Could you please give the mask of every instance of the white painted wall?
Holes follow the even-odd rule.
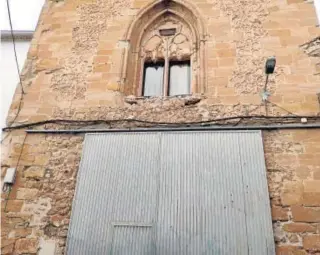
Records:
[[[16,87],[18,86],[19,80],[15,59],[13,45],[11,41],[1,41],[1,54],[0,69],[1,73],[0,80],[1,91],[0,103],[1,104],[0,109],[1,114],[0,123],[1,128],[5,126],[5,121]],[[30,45],[30,41],[16,41],[16,47],[18,60],[20,71],[23,67],[28,51]]]
[[[8,41],[2,41],[1,44],[0,67],[0,127],[5,127],[5,121],[11,101],[19,80],[13,50],[12,42]],[[9,0],[13,30],[16,31],[27,30],[31,31],[35,30],[41,10],[45,1],[46,0]],[[31,41],[22,41],[16,40],[16,47],[20,69],[22,69],[24,64],[29,47]],[[6,1],[4,0],[0,0],[0,26],[1,30],[10,30]],[[1,129],[0,131],[0,137],[1,135]]]

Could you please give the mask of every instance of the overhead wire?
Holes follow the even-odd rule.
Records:
[[[9,21],[10,29],[13,45],[15,60],[18,74],[19,78],[19,80],[21,88],[23,94],[25,93],[24,90],[22,83],[20,69],[17,54],[15,40],[13,29],[12,21],[11,17],[11,13],[10,9],[9,0],[6,0],[7,6],[8,17]]]
[[[15,115],[13,119],[10,123],[9,126],[12,126],[18,117],[22,107],[23,97],[25,93],[25,91],[22,82],[19,64],[17,54],[15,39],[14,35],[12,22],[11,13],[10,7],[9,0],[6,0],[7,9],[9,22],[10,29],[12,42],[13,46],[15,61],[19,78],[19,83],[21,88],[21,92],[19,101],[18,108]],[[8,133],[1,141],[0,143],[2,144],[5,139],[10,135]]]
[[[281,109],[294,116],[298,116],[298,115],[282,107],[277,104],[266,99],[265,101],[276,107],[279,107],[277,108]]]
[[[320,116],[291,115],[277,116],[255,115],[238,115],[234,116],[224,117],[200,121],[196,121],[188,122],[187,121],[181,122],[165,122],[151,121],[134,118],[112,119],[106,119],[84,120],[62,119],[54,119],[41,121],[22,124],[19,125],[6,127],[1,130],[7,131],[19,129],[26,128],[34,127],[48,124],[67,125],[88,125],[109,124],[123,122],[135,122],[144,124],[157,125],[167,125],[171,126],[184,125],[210,124],[211,123],[226,121],[243,119],[253,119],[276,120],[281,120],[296,119],[305,118],[317,120],[320,120]]]

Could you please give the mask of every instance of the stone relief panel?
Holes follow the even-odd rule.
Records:
[[[165,17],[160,20],[160,22],[151,27],[146,33],[142,41],[140,52],[140,57],[146,60],[150,60],[155,61],[162,59],[168,58],[171,60],[190,60],[192,53],[196,50],[193,48],[192,35],[190,29],[184,24],[178,20],[173,17]]]

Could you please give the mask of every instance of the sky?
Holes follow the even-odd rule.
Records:
[[[38,21],[39,15],[43,6],[45,0],[8,0],[10,8],[13,28],[15,30],[34,30]],[[7,10],[6,0],[0,0],[1,4],[1,8],[0,9],[1,13],[0,18],[1,16],[1,21],[0,26],[1,30],[10,30],[8,15]]]
[[[16,87],[18,83],[18,73],[17,73],[14,55],[13,46],[11,42],[2,42],[0,49],[0,114],[0,128],[5,126],[4,122]],[[10,8],[13,30],[35,30],[41,10],[45,1],[46,0],[8,0]],[[6,0],[0,0],[0,30],[10,30]],[[17,42],[16,46],[17,50],[18,60],[20,69],[23,67],[29,46],[29,43],[25,42]],[[1,128],[0,130],[0,137],[1,135]]]

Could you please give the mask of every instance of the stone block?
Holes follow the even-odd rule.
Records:
[[[12,231],[11,231],[9,235],[11,235],[15,238],[27,237],[27,236],[32,234],[32,228],[16,228]]]
[[[243,104],[250,105],[255,104],[257,105],[261,103],[261,96],[259,95],[241,95],[239,96],[241,104]]]
[[[9,255],[13,254],[13,250],[16,239],[10,238],[9,239],[5,238],[2,237],[1,240],[1,254],[4,255],[11,254]]]
[[[94,63],[97,64],[106,63],[108,62],[110,57],[108,56],[98,56],[94,57]]]
[[[218,67],[220,68],[216,68],[214,71],[215,76],[218,77],[228,77],[232,75],[233,71],[233,69],[232,68],[222,67]]]
[[[280,196],[281,196],[281,201],[283,205],[291,205],[300,204],[301,202],[303,191],[303,187],[302,182],[288,182],[284,184],[284,187],[282,192]]]
[[[218,49],[228,49],[232,47],[232,44],[229,43],[225,43],[219,42],[215,44],[215,48]]]
[[[38,51],[38,57],[43,58],[52,58],[52,51],[44,50],[42,51]]]
[[[132,9],[133,8],[140,8],[146,5],[147,5],[148,2],[145,0],[134,0],[133,3]]]
[[[226,66],[230,66],[230,67],[234,65],[235,63],[235,59],[233,58],[220,58],[219,61],[219,66],[223,67]]]
[[[302,202],[303,205],[306,206],[320,206],[320,195],[319,191],[318,193],[312,192],[308,192],[310,193],[303,193]]]
[[[220,96],[234,96],[235,94],[235,89],[230,87],[219,87],[221,86],[217,87],[217,95]]]
[[[307,252],[305,251],[301,248],[296,246],[291,246],[287,245],[285,246],[278,246],[276,249],[276,254],[279,255],[307,255]]]
[[[221,103],[227,105],[233,105],[238,104],[240,100],[238,96],[222,96],[224,97],[220,97]]]
[[[219,63],[218,65],[218,59],[216,58],[212,58],[208,60],[208,68],[211,69],[209,68],[214,68],[218,67]]]
[[[6,211],[11,212],[20,212],[23,204],[23,201],[19,200],[8,200],[6,208]]]
[[[306,83],[307,81],[307,77],[304,75],[303,75],[290,74],[286,75],[286,82],[291,83]]]
[[[236,56],[236,50],[234,49],[220,49],[216,51],[218,52],[217,53],[218,57],[223,58],[231,58]]]
[[[109,72],[110,70],[110,65],[106,63],[102,64],[98,64],[94,65],[93,70],[93,72]]]
[[[39,94],[38,92],[34,92],[30,93],[30,92],[25,96],[24,100],[26,101],[35,102],[39,100]]]
[[[293,216],[293,220],[296,222],[302,222],[315,223],[320,222],[320,207],[306,207],[295,205],[291,207],[292,214]]]
[[[119,91],[119,85],[116,83],[111,83],[106,85],[108,86],[106,88],[109,90],[115,91]]]
[[[303,245],[304,249],[311,251],[320,251],[320,235],[308,235],[303,237]]]
[[[280,41],[282,46],[287,47],[299,45],[304,43],[305,42],[305,38],[302,36],[282,36],[284,37],[280,37]]]
[[[292,243],[299,243],[299,239],[297,234],[288,234],[288,238],[291,244]]]
[[[305,18],[301,19],[300,25],[303,27],[305,27],[316,26],[317,22],[317,18],[315,17],[311,17],[309,18]]]
[[[104,92],[106,89],[106,82],[96,81],[98,82],[90,82],[88,85],[88,90],[89,94],[91,92],[96,92],[94,93],[100,92]]]
[[[315,170],[313,174],[313,178],[316,180],[320,180],[320,168],[319,170]]]
[[[53,226],[58,227],[62,225],[63,225],[65,218],[64,216],[58,215],[54,215],[50,217],[50,220]]]
[[[22,154],[21,158],[20,159],[20,164],[23,165],[32,165],[34,163],[35,157],[34,155],[28,154]],[[30,121],[34,119],[32,116],[30,119]],[[43,120],[42,118],[41,120]]]
[[[290,36],[291,34],[291,30],[287,29],[276,29],[274,30],[268,30],[268,34],[272,36],[279,36],[277,37],[286,36]]]
[[[307,181],[303,181],[304,190],[305,191],[303,192],[320,193],[320,180],[305,180]]]
[[[302,3],[305,1],[303,0],[287,0],[287,3],[290,4]]]
[[[52,69],[57,68],[58,64],[58,62],[56,58],[42,58],[44,59],[40,59],[40,60],[37,64],[37,70]]]
[[[22,188],[18,188],[17,193],[17,199],[26,200],[30,199],[34,199],[37,195],[38,194],[38,190],[36,189]]]
[[[269,20],[263,23],[263,27],[266,29],[278,29],[283,27],[278,23],[280,22]]]
[[[307,113],[315,114],[318,113],[319,109],[319,107],[316,103],[312,102],[306,102],[302,104],[301,105],[302,112]],[[316,149],[317,153],[319,151],[319,147],[317,147]]]
[[[278,206],[272,206],[272,210],[271,208],[272,214],[272,220],[277,221],[287,221],[289,219],[288,216],[288,210],[289,209]]]
[[[293,60],[291,55],[287,55],[285,56],[277,56],[277,64],[280,65],[288,65],[292,64],[292,62]]]
[[[39,165],[43,165],[47,164],[47,161],[48,163],[50,157],[48,155],[43,154],[39,155],[39,156],[35,158],[34,163],[34,164]]]
[[[37,114],[43,115],[52,116],[53,110],[53,108],[49,107],[42,107],[38,109]]]
[[[24,171],[24,177],[27,178],[42,178],[44,176],[45,170],[43,167],[36,166],[32,166],[28,168],[26,168],[28,169]]]
[[[39,255],[55,255],[56,253],[56,242],[53,240],[43,240],[43,238],[40,242],[40,246]]]
[[[304,223],[288,223],[290,224],[286,224],[283,226],[283,230],[287,232],[296,233],[304,233],[308,232],[315,233],[316,231],[316,227],[310,224]]]
[[[274,49],[275,48],[281,47],[281,43],[279,38],[277,37],[266,37],[261,39],[261,43],[264,47],[265,49],[270,50]]]
[[[30,239],[24,238],[26,239],[18,239],[16,242],[15,246],[15,250],[16,254],[34,253],[37,253],[38,249],[38,247],[39,243],[37,239]]]

